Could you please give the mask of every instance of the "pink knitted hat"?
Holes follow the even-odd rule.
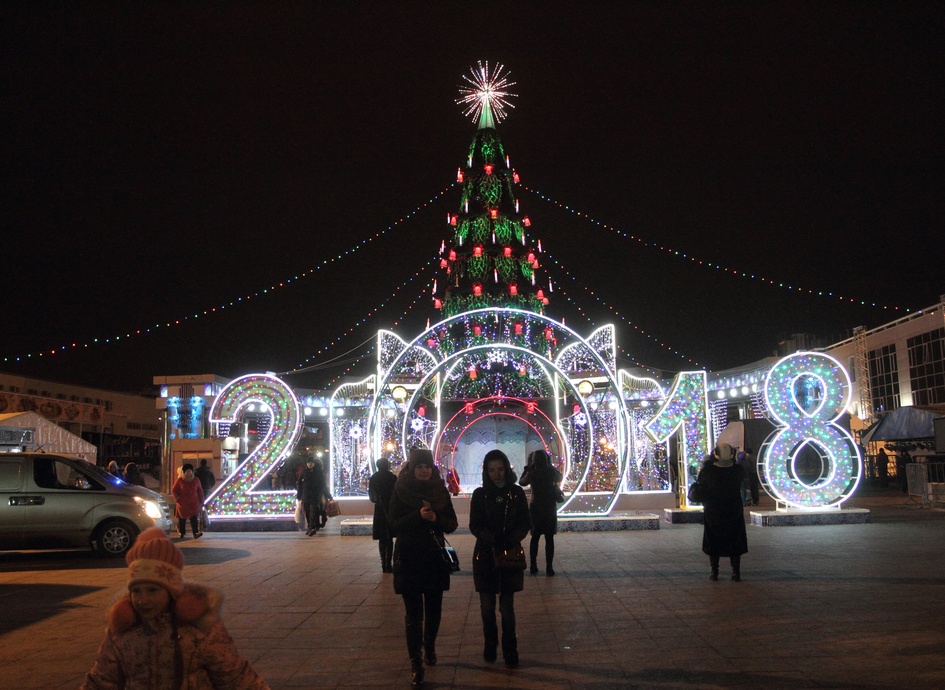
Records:
[[[159,527],[152,527],[141,533],[126,555],[126,562],[129,566],[129,587],[140,582],[151,582],[165,587],[173,597],[179,596],[183,588],[183,575],[184,557],[182,552]]]

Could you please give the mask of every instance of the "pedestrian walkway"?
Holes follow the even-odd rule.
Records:
[[[427,671],[427,689],[519,688],[529,690],[632,688],[936,688],[945,684],[945,512],[906,507],[901,493],[877,491],[855,497],[850,505],[871,509],[872,523],[860,525],[748,528],[749,552],[742,559],[743,583],[708,581],[708,559],[700,553],[702,525],[661,525],[659,530],[558,534],[555,577],[526,575],[526,590],[516,596],[521,668],[483,663],[478,604],[469,567],[474,538],[464,529],[450,539],[464,566],[446,595],[438,648],[439,664]],[[273,688],[408,688],[409,680],[401,600],[392,591],[391,576],[382,574],[375,542],[368,537],[340,537],[337,517],[324,533],[208,533],[200,541],[181,541],[187,562],[184,576],[220,588],[228,598],[224,618],[240,649]],[[78,688],[103,635],[105,611],[119,594],[126,577],[125,565],[80,552],[2,552],[0,558],[0,683],[4,688]]]

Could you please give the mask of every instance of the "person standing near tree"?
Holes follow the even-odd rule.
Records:
[[[557,505],[556,494],[562,478],[560,472],[552,466],[548,454],[543,450],[537,450],[529,454],[520,482],[522,486],[531,486],[532,490],[531,502],[529,506],[529,512],[531,527],[531,536],[529,552],[531,574],[538,574],[537,559],[540,536],[545,536],[545,550],[546,572],[548,576],[554,576],[553,562],[555,550],[554,536],[557,528]]]
[[[390,470],[390,461],[384,457],[376,462],[377,470],[369,479],[368,486],[369,499],[374,505],[374,511],[372,529],[372,538],[378,541],[378,546],[382,567],[382,573],[392,573],[393,538],[390,531],[388,515],[391,498],[397,478]]]
[[[437,664],[435,644],[441,620],[443,592],[450,589],[450,569],[442,559],[440,545],[443,535],[455,532],[458,523],[448,490],[434,463],[431,450],[414,448],[409,451],[408,460],[397,477],[390,503],[389,517],[391,532],[396,539],[393,554],[394,591],[402,596],[405,608],[405,634],[412,675],[411,687],[422,687],[424,679],[423,654],[428,666]]]
[[[523,489],[516,484],[516,476],[507,456],[496,448],[486,454],[483,462],[482,485],[473,492],[470,504],[470,531],[476,538],[473,561],[473,575],[475,588],[479,595],[484,638],[483,659],[490,663],[496,660],[499,641],[496,614],[496,598],[498,594],[502,629],[501,646],[506,667],[515,669],[519,664],[514,606],[514,593],[524,589],[524,553],[520,567],[500,567],[496,560],[496,552],[518,550],[529,529],[528,503]]]

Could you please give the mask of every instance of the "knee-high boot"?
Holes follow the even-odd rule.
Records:
[[[427,665],[431,666],[435,666],[437,662],[437,658],[435,644],[440,621],[438,620],[434,621],[429,619],[425,621],[423,634],[424,634],[423,640],[424,654]]]
[[[710,576],[710,580],[716,581],[718,580],[719,566],[719,556],[710,556],[710,565],[711,569]]]
[[[411,687],[418,688],[422,686],[424,678],[424,669],[421,650],[423,637],[422,624],[420,620],[413,621],[408,615],[405,619],[405,627],[407,647],[411,666]]]
[[[546,574],[552,577],[555,573],[553,566],[554,555],[555,551],[554,536],[548,533],[545,537]]]
[[[530,574],[537,574],[538,570],[537,562],[539,535],[533,534],[529,544],[530,566]]]
[[[741,582],[740,571],[740,555],[730,557],[730,559],[732,570],[732,580],[737,582]]]

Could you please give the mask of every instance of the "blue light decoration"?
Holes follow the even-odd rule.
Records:
[[[215,518],[241,518],[250,516],[271,517],[294,515],[295,491],[260,490],[259,486],[270,471],[292,452],[301,434],[303,415],[301,404],[293,391],[277,377],[264,374],[251,374],[232,380],[220,393],[210,408],[210,421],[217,423],[233,423],[239,421],[241,413],[252,405],[263,405],[270,411],[271,423],[256,447],[234,472],[217,486],[205,503],[208,513]]]
[[[862,458],[853,437],[836,423],[849,405],[851,393],[849,375],[836,359],[821,353],[800,352],[782,359],[772,367],[765,382],[764,392],[766,405],[774,419],[781,427],[769,436],[763,444],[759,457],[764,469],[762,479],[765,490],[777,500],[792,508],[812,508],[839,507],[855,490],[862,472]],[[806,458],[816,458],[815,477],[801,469],[800,462],[806,450]]]

